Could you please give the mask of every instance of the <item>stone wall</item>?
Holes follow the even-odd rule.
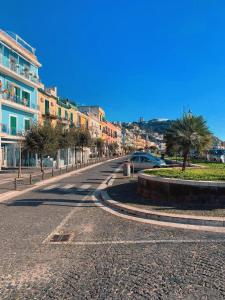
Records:
[[[221,204],[225,205],[225,183],[221,182],[210,182],[196,181],[173,179],[157,177],[152,175],[147,175],[139,172],[138,179],[138,192],[143,196],[155,202],[163,202],[168,201],[168,205],[173,204],[176,202],[182,204],[203,205],[217,206]]]

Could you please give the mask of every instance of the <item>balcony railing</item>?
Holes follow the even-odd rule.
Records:
[[[5,100],[16,103],[20,105],[25,106],[29,108],[36,109],[34,110],[39,110],[39,106],[35,104],[29,102],[31,101],[25,98],[20,98],[20,97],[15,95],[13,96],[8,93],[3,93],[1,97]]]
[[[45,116],[44,117],[52,118],[55,119],[59,117],[56,115],[57,114],[49,111],[47,111],[41,115]]]
[[[30,70],[29,67],[23,67],[15,62],[16,61],[10,61],[10,59],[2,58],[4,57],[0,56],[0,64],[22,77],[36,84],[40,84],[40,81],[37,75]]]
[[[10,127],[6,124],[4,124],[0,123],[0,128],[2,133],[8,134],[11,135],[16,135],[14,136],[18,135],[18,132],[16,128],[8,128]]]

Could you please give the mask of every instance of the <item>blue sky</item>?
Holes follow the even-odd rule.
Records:
[[[200,114],[205,117],[212,131],[225,141],[225,1],[193,0],[156,0],[85,0],[49,1],[11,0],[1,3],[0,27],[17,33],[37,49],[37,55],[43,66],[40,71],[42,81],[48,86],[57,85],[59,90],[59,94],[69,98],[80,104],[91,105],[98,104],[105,109],[108,119],[113,120],[129,121],[136,120],[141,116],[147,119],[160,117],[172,119],[180,116],[184,110],[191,109],[194,114]]]

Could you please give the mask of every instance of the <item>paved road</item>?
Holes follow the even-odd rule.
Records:
[[[121,159],[85,171],[80,170],[79,174],[67,177],[67,178],[13,200],[0,204],[0,299],[134,299],[225,299],[225,239],[224,235],[154,226],[122,218],[104,210],[102,206],[97,206],[92,195],[98,186],[119,166]],[[70,237],[68,242],[58,242],[59,234]]]

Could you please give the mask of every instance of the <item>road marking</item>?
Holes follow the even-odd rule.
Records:
[[[104,245],[113,244],[117,245],[122,244],[166,244],[170,243],[174,244],[179,243],[177,244],[186,243],[225,243],[225,239],[208,239],[210,240],[204,239],[192,239],[188,240],[182,239],[178,240],[172,239],[171,240],[165,239],[157,240],[120,240],[92,241],[68,241],[67,244],[72,245]],[[54,242],[54,244],[62,244],[62,242]]]
[[[63,228],[72,216],[76,210],[77,207],[81,206],[83,204],[82,201],[80,203],[76,204],[76,209],[75,206],[69,213],[61,222],[45,239],[43,242],[43,244],[49,242],[54,234],[56,234],[62,231]],[[80,192],[82,192],[92,186],[88,184],[84,184],[79,188]],[[94,191],[90,191],[82,200],[84,201],[86,200],[92,195]]]
[[[60,189],[65,190],[72,189],[70,188],[75,188],[75,185],[73,184],[68,184],[62,187],[60,187]]]
[[[46,191],[51,190],[57,187],[59,187],[59,184],[55,184],[48,186],[41,190]]]
[[[88,189],[92,186],[89,184],[84,184],[82,185],[75,191],[79,192],[83,192],[83,191]]]

